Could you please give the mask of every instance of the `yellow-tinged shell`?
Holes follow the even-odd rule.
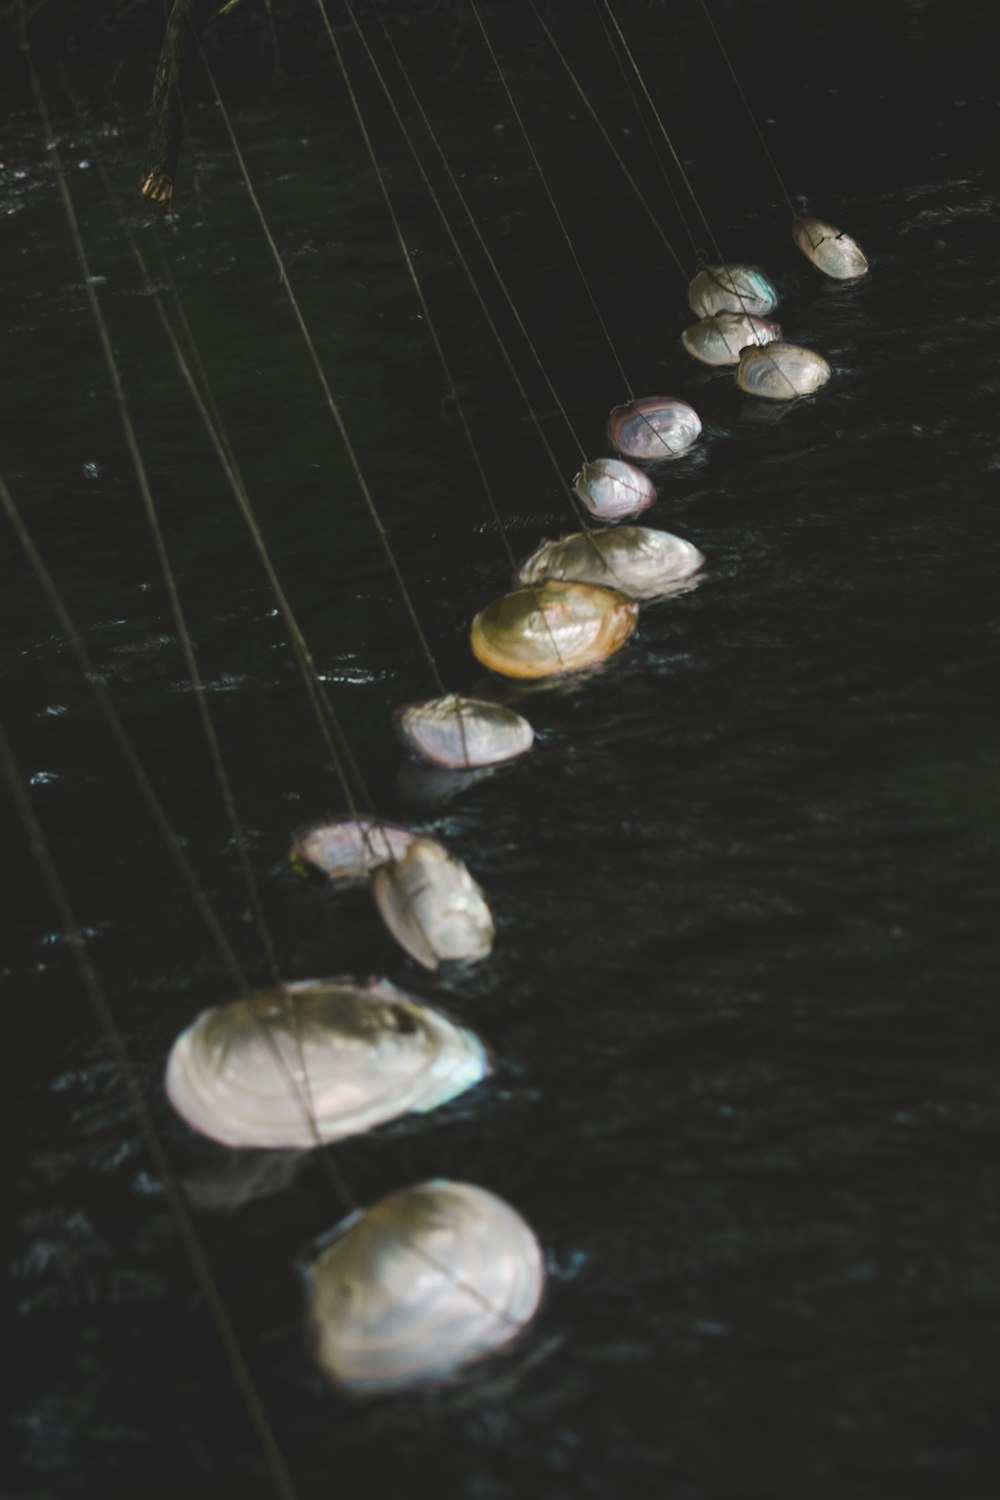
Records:
[[[817,268],[833,279],[844,280],[859,278],[868,272],[868,261],[858,244],[847,234],[815,217],[805,216],[795,221],[792,227],[793,239],[798,247]]]
[[[747,346],[762,345],[781,338],[781,329],[777,323],[761,318],[734,312],[723,312],[702,319],[685,330],[681,336],[684,347],[693,357],[710,366],[717,367],[738,364],[741,350]]]
[[[744,264],[726,264],[706,267],[690,282],[688,293],[689,305],[700,319],[724,312],[731,312],[755,316],[768,314],[776,307],[778,299],[775,287],[761,268]]]
[[[291,852],[321,871],[331,879],[363,879],[380,864],[400,857],[417,835],[407,830],[368,816],[344,816],[307,826],[295,836]]]
[[[635,628],[639,607],[620,592],[587,583],[551,582],[518,590],[493,601],[473,619],[471,630],[471,650],[484,665],[505,676],[533,679],[576,671],[600,663],[622,647]]]
[[[443,697],[404,707],[397,715],[397,724],[404,742],[421,756],[438,766],[463,770],[499,763],[519,756],[531,748],[534,736],[531,724],[513,709],[489,701],[449,694]]]
[[[656,489],[651,479],[642,471],[619,459],[603,458],[586,462],[574,479],[573,490],[592,516],[604,521],[614,522],[638,515],[656,500]]]
[[[572,534],[558,540],[545,542],[522,564],[514,580],[521,585],[539,584],[549,579],[590,582],[614,588],[633,599],[650,600],[691,588],[694,576],[704,564],[704,557],[692,544],[667,532],[641,527],[623,526],[612,530]]]
[[[175,1109],[192,1128],[216,1141],[234,1147],[304,1149],[353,1135],[412,1111],[426,1112],[471,1087],[489,1071],[488,1054],[478,1037],[383,980],[361,984],[349,978],[299,982],[203,1012],[173,1045],[166,1070],[166,1091]]]
[[[487,1190],[468,1184],[436,1179],[403,1189],[347,1220],[309,1269],[311,1344],[316,1361],[329,1380],[345,1394],[360,1397],[384,1395],[442,1381],[462,1367],[507,1345],[521,1332],[537,1310],[544,1288],[544,1265],[539,1243],[528,1225],[508,1204]]]
[[[465,867],[434,840],[417,839],[398,862],[381,866],[372,877],[372,890],[380,914],[395,939],[415,959],[429,969],[435,969],[441,961],[481,959],[490,953],[494,936],[494,921],[482,891]]]
[[[697,413],[688,403],[675,398],[655,396],[633,400],[613,408],[607,424],[607,435],[612,446],[625,458],[642,462],[657,463],[678,457],[694,443],[702,431],[702,425]]]
[[[743,351],[736,373],[736,381],[739,388],[749,394],[775,400],[788,400],[813,393],[830,379],[831,371],[828,362],[820,355],[802,346],[781,342],[776,342],[761,348],[750,348]]]

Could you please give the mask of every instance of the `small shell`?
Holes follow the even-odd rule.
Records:
[[[776,307],[778,299],[775,287],[761,268],[743,264],[727,264],[705,267],[690,283],[688,293],[689,305],[700,319],[722,312],[732,312],[748,315],[766,315]]]
[[[476,1084],[488,1071],[488,1056],[479,1038],[382,980],[361,986],[349,978],[291,983],[282,991],[263,992],[202,1014],[174,1043],[166,1070],[166,1089],[172,1105],[192,1128],[228,1146],[303,1150],[361,1132],[412,1111],[426,1112]]]
[[[532,679],[575,671],[602,661],[618,650],[633,632],[638,618],[638,607],[619,592],[585,583],[554,582],[518,590],[495,600],[476,616],[471,626],[471,643],[474,654],[484,665],[507,676]]]
[[[703,565],[704,557],[692,544],[666,532],[640,527],[624,526],[614,530],[575,534],[543,543],[519,569],[514,581],[521,584],[536,584],[551,579],[590,582],[612,587],[631,598],[649,600],[692,587],[692,578]]]
[[[308,826],[295,836],[291,852],[320,870],[332,879],[363,879],[381,863],[399,858],[418,835],[409,831],[366,816],[345,816]]]
[[[656,500],[656,487],[646,474],[621,460],[603,458],[585,463],[573,483],[574,492],[592,516],[604,521],[617,521],[638,515]]]
[[[655,463],[677,457],[691,446],[701,433],[702,425],[697,414],[689,404],[675,398],[651,397],[628,402],[614,408],[609,416],[607,434],[612,446],[626,458]]]
[[[868,272],[868,262],[860,247],[849,235],[816,218],[807,216],[796,220],[792,227],[792,235],[797,246],[817,268],[833,279],[844,280],[859,278]]]
[[[375,1396],[438,1382],[463,1366],[505,1346],[521,1332],[537,1310],[545,1283],[541,1249],[529,1226],[506,1202],[474,1185],[436,1179],[395,1192],[366,1211],[352,1216],[310,1267],[310,1332],[314,1357],[326,1376],[346,1395]]]
[[[441,961],[480,959],[491,951],[494,935],[493,918],[481,889],[461,863],[450,856],[441,845],[430,839],[417,839],[398,862],[380,867],[373,876],[372,891],[381,915],[390,932],[412,957],[429,969],[435,969]]]
[[[444,697],[408,706],[397,714],[397,724],[405,743],[419,754],[436,765],[452,769],[469,769],[509,760],[531,749],[534,736],[531,725],[514,710],[492,702],[450,694]]]
[[[704,318],[684,331],[681,337],[685,348],[693,357],[710,366],[737,365],[741,350],[748,346],[759,346],[781,338],[781,329],[775,322],[734,312],[723,312]]]
[[[784,342],[774,342],[766,347],[744,349],[736,374],[736,381],[739,388],[749,394],[776,400],[787,400],[812,393],[829,380],[831,372],[829,364],[822,356],[804,347]]]

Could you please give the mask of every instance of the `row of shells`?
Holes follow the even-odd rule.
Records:
[[[303,1152],[377,1127],[410,1112],[429,1112],[479,1083],[490,1073],[490,1053],[478,1035],[387,981],[343,977],[297,982],[206,1011],[176,1039],[166,1069],[166,1091],[174,1107],[193,1130],[228,1147]],[[440,1380],[511,1341],[535,1315],[545,1286],[543,1256],[535,1235],[514,1208],[481,1187],[437,1179],[403,1189],[343,1221],[324,1241],[309,1268],[311,1343],[318,1364],[335,1387],[354,1397],[398,1391]],[[698,439],[702,424],[692,407],[676,398],[650,397],[614,408],[606,434],[617,455],[584,464],[572,487],[589,514],[610,529],[583,531],[541,544],[516,572],[513,589],[478,612],[469,631],[472,652],[485,667],[508,678],[541,679],[593,667],[621,649],[636,628],[640,606],[698,586],[705,559],[692,543],[664,531],[626,524],[656,501],[656,487],[645,467],[678,457]],[[389,933],[424,968],[485,958],[493,948],[494,924],[487,898],[468,870],[438,841],[373,817],[343,816],[304,828],[293,842],[293,858],[336,882],[366,881]],[[737,386],[753,395],[784,400],[815,392],[830,376],[823,356],[784,341],[768,315],[778,303],[774,286],[759,267],[733,264],[701,269],[689,287],[689,303],[700,319],[681,336],[685,349],[707,365],[735,365]],[[435,766],[465,772],[511,760],[531,750],[534,732],[522,715],[494,701],[451,694],[400,709],[396,725],[410,752]],[[868,265],[853,239],[813,218],[794,225],[794,240],[817,267],[839,280],[863,275]]]

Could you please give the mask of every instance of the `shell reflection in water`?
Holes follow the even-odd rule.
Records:
[[[505,761],[525,753],[531,748],[534,736],[531,726],[521,715],[509,708],[492,702],[450,694],[440,698],[408,706],[397,714],[397,723],[401,736],[409,747],[436,765],[452,769],[469,769]]]
[[[549,579],[591,582],[614,588],[634,599],[648,600],[692,588],[695,575],[704,563],[703,555],[690,543],[667,532],[640,527],[624,526],[611,531],[573,534],[555,541],[544,542],[520,567],[515,581],[524,584],[540,583]]]
[[[228,1146],[304,1149],[353,1135],[407,1113],[429,1111],[479,1082],[489,1070],[486,1049],[476,1036],[382,980],[360,985],[347,978],[291,983],[282,991],[264,992],[201,1014],[173,1045],[166,1072],[166,1091],[175,1109],[194,1130]]]
[[[628,402],[614,408],[609,416],[607,435],[613,447],[626,458],[655,463],[679,456],[693,444],[701,433],[702,425],[698,415],[690,405],[678,399],[665,397],[649,397]]]
[[[761,268],[743,264],[726,264],[704,268],[690,283],[688,291],[689,305],[699,318],[709,317],[719,313],[728,312],[750,315],[765,315],[777,307],[777,293],[773,284]]]
[[[541,1249],[529,1226],[508,1204],[488,1191],[469,1184],[436,1179],[403,1189],[347,1220],[332,1243],[315,1260],[309,1270],[311,1343],[315,1359],[326,1376],[345,1394],[362,1397],[387,1394],[441,1381],[463,1366],[496,1351],[513,1340],[536,1313],[545,1283]]]
[[[656,487],[646,474],[621,460],[603,458],[585,463],[574,480],[573,487],[575,493],[592,516],[601,520],[612,522],[636,516],[651,505],[656,499]]]
[[[775,400],[788,400],[812,393],[829,380],[831,372],[828,362],[820,355],[804,347],[784,342],[776,342],[762,348],[750,348],[743,352],[736,374],[736,381],[739,388],[749,394]]]
[[[494,936],[494,921],[481,889],[463,865],[432,839],[417,839],[398,862],[381,866],[373,876],[372,889],[380,914],[395,939],[415,959],[429,969],[435,969],[441,961],[481,959],[490,953]]]
[[[781,329],[775,322],[734,312],[723,312],[702,319],[685,330],[681,337],[685,348],[693,357],[710,366],[737,365],[741,350],[748,346],[759,346],[781,338]]]
[[[333,879],[362,879],[382,863],[399,858],[416,837],[413,832],[364,816],[345,816],[308,826],[294,837],[292,853]]]
[[[532,679],[576,671],[600,663],[622,647],[637,624],[638,606],[617,591],[585,583],[552,582],[520,589],[495,600],[476,616],[471,626],[471,643],[474,654],[484,665],[506,676]]]
[[[846,280],[861,277],[868,272],[868,262],[860,247],[850,236],[816,218],[806,216],[796,220],[792,227],[792,235],[797,246],[817,268],[833,279]]]

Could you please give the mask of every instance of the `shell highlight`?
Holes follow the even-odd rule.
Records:
[[[585,463],[573,481],[573,490],[590,514],[601,520],[613,522],[638,515],[655,501],[657,492],[653,483],[645,473],[621,460],[604,458]]]
[[[830,379],[831,371],[828,362],[820,355],[802,346],[781,342],[775,342],[761,348],[744,349],[736,374],[736,382],[740,389],[749,394],[775,400],[788,400],[813,393]]]
[[[550,579],[591,582],[614,588],[633,599],[649,600],[692,588],[694,576],[704,564],[704,557],[692,544],[667,532],[641,527],[623,526],[611,531],[572,534],[555,541],[544,542],[521,566],[514,581],[523,584],[540,583]]]
[[[688,292],[689,305],[700,319],[726,312],[757,316],[769,314],[777,305],[778,300],[776,288],[761,268],[744,264],[726,264],[706,267],[690,282]]]
[[[571,672],[600,663],[620,649],[635,629],[639,607],[617,591],[585,583],[551,582],[519,589],[492,602],[474,618],[471,628],[471,647],[478,660],[491,669],[508,677],[533,679]]]
[[[614,408],[609,416],[607,434],[610,444],[625,458],[654,463],[678,457],[694,443],[702,431],[702,424],[696,412],[688,403],[670,397],[648,397],[625,403]]]
[[[842,280],[856,279],[868,273],[868,262],[860,247],[850,236],[815,217],[805,216],[796,220],[792,227],[792,235],[797,246],[817,268],[833,279]]]
[[[510,708],[492,702],[450,694],[443,697],[405,707],[397,714],[397,726],[406,745],[429,762],[450,769],[471,769],[509,760],[527,752],[533,744],[534,732],[527,720]]]
[[[173,1107],[194,1130],[227,1146],[302,1150],[359,1133],[410,1112],[427,1112],[473,1086],[489,1072],[488,1053],[477,1036],[383,980],[361,985],[348,978],[291,983],[282,991],[263,992],[201,1014],[175,1041],[166,1067],[166,1090]]]
[[[743,347],[762,345],[781,338],[781,329],[775,322],[737,312],[722,312],[702,319],[684,331],[681,338],[687,352],[703,363],[715,367],[737,364]]]
[[[345,1222],[338,1236],[314,1261],[309,1270],[311,1342],[315,1359],[328,1379],[344,1394],[367,1398],[438,1383],[469,1363],[493,1353],[516,1338],[536,1312],[544,1289],[544,1264],[538,1240],[522,1217],[499,1197],[474,1185],[435,1179],[396,1192]]]
[[[418,835],[368,816],[344,816],[308,826],[295,836],[291,852],[321,871],[331,879],[359,879],[367,877],[378,865],[400,857]]]
[[[481,959],[491,952],[495,931],[492,915],[481,889],[463,865],[432,839],[417,839],[398,862],[380,867],[373,876],[372,891],[380,913],[393,938],[417,961],[433,971],[441,961]]]

